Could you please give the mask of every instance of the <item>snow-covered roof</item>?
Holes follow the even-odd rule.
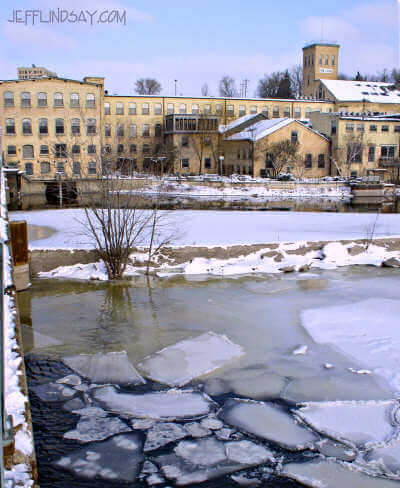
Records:
[[[385,103],[396,104],[400,103],[400,91],[389,89],[394,84],[383,82],[358,81],[336,80],[328,80],[320,79],[321,83],[328,89],[337,100],[342,101],[364,101],[375,103]]]
[[[251,125],[240,132],[239,132],[227,137],[226,140],[251,140],[256,141],[295,121],[295,119],[291,118],[276,118],[274,119],[269,119],[263,120]]]
[[[236,128],[245,123],[255,118],[260,117],[260,113],[255,113],[257,114],[248,114],[238,118],[226,125],[220,125],[219,127],[219,131],[220,133],[224,133]]]

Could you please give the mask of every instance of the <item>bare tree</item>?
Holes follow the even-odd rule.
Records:
[[[291,84],[292,84],[291,77],[288,70],[282,72],[274,72],[269,75],[265,73],[264,78],[259,80],[257,88],[257,95],[261,98],[294,98],[294,96]]]
[[[161,91],[162,86],[161,85],[156,79],[150,78],[141,78],[135,81],[135,92],[141,95],[152,95],[159,94]]]
[[[294,142],[290,140],[283,140],[278,142],[267,145],[265,149],[266,157],[266,162],[271,164],[273,169],[274,175],[275,177],[281,172],[284,167],[288,165],[293,166],[299,163],[301,157],[299,153],[300,146],[298,141]]]
[[[225,97],[234,97],[238,96],[238,91],[236,87],[235,81],[232,77],[226,76],[225,76],[220,80],[219,87],[219,92],[220,96]]]
[[[338,147],[336,152],[338,159],[334,161],[334,163],[340,171],[342,177],[346,179],[350,178],[352,168],[355,163],[362,168],[362,160],[364,149],[368,143],[365,139],[363,133],[362,132],[355,134],[349,134],[345,137],[343,139],[340,147]]]
[[[210,96],[209,87],[207,83],[204,83],[201,88],[201,92],[202,96]]]
[[[212,156],[216,167],[219,155],[218,146],[217,128],[218,124],[215,118],[211,117],[204,113],[202,113],[198,120],[198,130],[196,133],[189,136],[189,142],[199,162],[199,174],[202,174],[203,168],[203,158],[207,153]]]
[[[300,98],[302,90],[302,83],[303,79],[302,77],[303,73],[303,69],[301,65],[300,64],[298,65],[293,65],[289,72],[291,83],[291,89],[293,94],[296,99]]]

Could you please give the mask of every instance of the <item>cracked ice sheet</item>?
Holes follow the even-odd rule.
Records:
[[[332,402],[310,403],[296,412],[299,417],[315,430],[325,435],[343,442],[348,442],[358,447],[364,447],[369,448],[375,446],[382,445],[392,439],[395,434],[396,417],[394,413],[398,410],[399,404],[396,400],[391,401],[347,402]]]
[[[159,420],[170,420],[192,418],[204,416],[208,414],[211,408],[212,404],[205,396],[198,392],[179,390],[170,390],[166,392],[159,392],[140,394],[119,393],[114,387],[108,386],[107,387],[99,388],[94,391],[94,398],[104,404],[105,408],[113,412],[126,414],[141,418],[147,418]]]
[[[64,434],[64,438],[76,440],[83,443],[104,440],[114,435],[132,431],[132,429],[122,422],[120,419],[112,417],[99,417],[83,416],[78,422],[75,429],[69,431]]]
[[[400,392],[400,330],[398,323],[400,312],[400,300],[372,298],[367,300],[336,306],[304,310],[301,314],[302,325],[316,342],[330,344],[357,361],[366,368],[385,378],[396,392]]]
[[[158,352],[144,359],[138,366],[144,375],[152,380],[172,386],[183,386],[188,383],[193,379],[213,371],[227,363],[244,355],[245,353],[241,346],[237,345],[232,342],[224,335],[219,335],[212,332],[207,332],[195,338],[181,341]]]
[[[90,379],[92,382],[100,384],[112,383],[119,384],[132,384],[134,385],[146,383],[130,362],[125,351],[120,352],[100,353],[91,355],[85,354],[67,357],[63,357],[62,360],[66,365],[84,377]]]

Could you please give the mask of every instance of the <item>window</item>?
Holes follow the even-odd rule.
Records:
[[[129,129],[129,137],[132,138],[136,138],[137,134],[137,129],[136,124],[130,124]]]
[[[237,151],[237,159],[240,159],[241,157],[241,152],[239,148]]]
[[[350,176],[351,179],[356,178],[357,178],[358,174],[358,172],[356,171],[351,171]]]
[[[6,119],[6,134],[15,134],[15,121],[13,118],[10,118]]]
[[[217,104],[215,108],[216,108],[216,114],[218,115],[222,115],[223,109],[222,104]]]
[[[395,156],[395,146],[382,146],[381,149],[381,157],[384,158],[394,158]]]
[[[321,65],[322,67],[323,61],[323,54],[320,54],[319,57],[319,65]]]
[[[311,109],[310,107],[306,107],[306,111],[305,114],[306,118],[309,118],[311,113]]]
[[[170,103],[168,103],[167,106],[167,114],[173,114],[174,112],[174,104]]]
[[[292,131],[291,134],[291,142],[293,143],[297,143],[298,139],[298,132],[296,131]]]
[[[73,161],[72,168],[72,173],[75,175],[80,175],[81,171],[81,166],[80,162],[76,161]]]
[[[124,135],[124,128],[123,124],[119,123],[118,122],[116,129],[116,133],[117,137],[123,137]]]
[[[227,116],[230,117],[234,117],[235,113],[234,109],[234,105],[227,105]]]
[[[14,145],[10,145],[8,146],[7,147],[7,154],[10,155],[16,155],[16,146]]]
[[[274,106],[273,109],[273,117],[278,118],[280,114],[279,111],[279,106]]]
[[[150,145],[148,144],[143,144],[142,148],[142,152],[145,154],[148,154],[150,151]]]
[[[47,105],[47,94],[44,92],[39,92],[37,96],[37,103],[38,107],[46,107]]]
[[[105,102],[104,105],[104,113],[105,115],[109,115],[111,113],[110,110],[110,104],[109,102]]]
[[[89,118],[87,121],[87,135],[95,135],[96,133],[96,119],[94,118]]]
[[[325,65],[329,65],[329,56],[328,53],[325,57]]]
[[[23,135],[31,135],[32,133],[32,127],[31,120],[29,119],[23,119],[22,122],[22,131]]]
[[[186,104],[180,104],[179,109],[179,113],[181,114],[185,114],[186,112]]]
[[[348,144],[347,153],[347,158],[348,162],[361,163],[362,161],[362,146],[361,144],[356,142],[357,143],[350,143]]]
[[[204,168],[207,169],[211,169],[211,159],[212,158],[209,157],[205,158],[204,163]]]
[[[26,175],[32,175],[34,174],[33,169],[33,163],[25,163],[25,171]]]
[[[149,103],[143,103],[142,106],[142,115],[148,115],[150,113],[149,110]]]
[[[189,159],[185,158],[181,159],[181,166],[182,168],[186,168],[189,169]]]
[[[30,107],[31,105],[31,97],[29,92],[22,92],[21,95],[21,107]]]
[[[369,128],[370,130],[370,132],[377,132],[377,125],[373,124],[371,124]]]
[[[95,154],[96,152],[96,146],[94,145],[88,145],[87,148],[87,153],[90,154]]]
[[[23,145],[22,149],[23,151],[23,159],[33,159],[34,157],[34,149],[32,145]]]
[[[246,107],[244,105],[240,105],[239,108],[239,117],[246,115]]]
[[[66,152],[67,154],[66,148],[66,144],[55,144],[54,150],[55,156],[56,157],[66,157]]]
[[[199,114],[199,105],[197,104],[192,104],[192,114]]]
[[[143,124],[142,127],[142,136],[145,137],[149,137],[150,135],[150,125],[148,124]]]
[[[284,107],[284,117],[290,117],[291,114],[290,107],[286,107],[288,106]]]
[[[375,160],[375,146],[369,146],[368,151],[368,162],[374,162]]]
[[[62,107],[63,105],[63,97],[62,93],[58,92],[57,91],[54,95],[54,107]]]
[[[294,118],[299,119],[301,118],[301,108],[299,107],[295,107],[294,112]]]
[[[357,131],[360,132],[364,132],[365,128],[364,124],[358,124],[357,127]]]
[[[335,66],[336,61],[335,56],[336,55],[332,55],[331,58],[331,62],[332,66]]]
[[[86,96],[86,107],[89,108],[94,108],[95,106],[95,95],[92,93],[88,93]]]
[[[57,118],[55,121],[55,131],[56,135],[59,135],[64,134],[64,120],[60,118]]]
[[[48,162],[42,162],[44,161],[40,162],[40,173],[42,174],[46,174],[50,173],[50,163]]]
[[[105,137],[111,137],[111,126],[110,124],[106,124],[104,125]]]
[[[352,123],[346,123],[346,132],[353,132],[354,130],[354,124]]]
[[[118,144],[117,149],[117,153],[122,153],[124,152],[124,148],[123,144]]]
[[[318,168],[325,168],[325,154],[319,154],[318,157]]]
[[[71,121],[71,134],[74,135],[80,135],[80,119],[78,118],[73,118]]]
[[[118,102],[117,104],[116,102],[116,113],[117,115],[121,115],[124,114],[124,106],[122,102]]]
[[[250,107],[250,113],[253,114],[257,114],[258,110],[256,105],[255,107],[254,105]]]
[[[3,96],[4,98],[4,106],[7,107],[13,107],[14,105],[14,97],[13,92],[9,91],[5,91]]]
[[[181,146],[184,147],[188,147],[189,145],[189,140],[188,136],[182,136],[181,141]]]
[[[383,132],[389,132],[389,125],[382,125],[381,130]]]
[[[104,153],[109,154],[110,154],[112,149],[111,150],[111,146],[110,144],[106,144],[103,149]]]
[[[210,114],[211,112],[211,105],[207,104],[205,105],[204,106],[204,114]]]
[[[394,128],[394,132],[396,133],[400,132],[400,125],[395,125]]]
[[[130,102],[128,107],[128,111],[129,115],[136,115],[136,103],[134,102]]]
[[[80,145],[75,144],[75,145],[72,146],[72,154],[74,154],[75,155],[80,154]]]
[[[41,145],[40,148],[40,155],[48,155],[49,153],[49,149],[47,145]]]
[[[70,107],[74,108],[75,107],[79,107],[79,94],[75,93],[72,93],[70,96]]]
[[[157,115],[161,115],[162,113],[162,107],[161,103],[155,103],[154,106],[154,114]]]
[[[48,134],[48,122],[47,118],[43,118],[39,119],[39,135]]]
[[[97,162],[89,162],[88,165],[88,174],[91,175],[95,175],[97,174],[96,163]]]
[[[266,116],[267,118],[268,116],[268,108],[267,106],[263,106],[262,109],[262,114]]]
[[[64,174],[65,173],[65,169],[64,164],[63,162],[57,162],[56,165],[56,172],[60,174]]]
[[[135,144],[131,144],[130,147],[130,153],[136,153],[137,149],[136,145]]]
[[[155,124],[155,137],[161,137],[162,135],[162,128],[161,124]]]
[[[312,154],[308,153],[310,154],[306,154],[305,159],[305,168],[308,169],[312,168]]]

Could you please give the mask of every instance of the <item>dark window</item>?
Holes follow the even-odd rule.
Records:
[[[48,155],[49,153],[49,147],[46,145],[41,145],[40,148],[40,154],[43,155]]]
[[[97,173],[96,166],[96,162],[89,162],[88,165],[88,174],[93,175],[95,175]]]
[[[87,149],[88,154],[95,154],[96,152],[96,146],[94,145],[89,145],[88,144]]]
[[[319,154],[318,157],[318,168],[325,168],[325,154]]]
[[[274,168],[274,157],[272,153],[267,153],[266,156],[266,168]]]
[[[72,171],[74,175],[80,175],[81,171],[81,166],[80,162],[76,161],[74,161],[72,167]]]
[[[72,135],[80,135],[80,119],[76,118],[73,118],[71,121],[71,131]]]
[[[189,143],[189,139],[188,136],[182,136],[181,141],[181,146],[184,147],[188,147]]]
[[[6,134],[15,134],[15,120],[13,119],[8,118],[7,120],[6,118]]]
[[[185,158],[181,160],[182,169],[183,168],[189,168],[189,159]]]
[[[142,136],[145,137],[150,137],[150,125],[148,124],[143,124],[142,127]]]
[[[111,137],[111,128],[110,124],[105,124],[104,128],[105,132],[105,137]]]
[[[137,149],[135,144],[131,144],[130,147],[130,153],[136,153]]]
[[[33,163],[25,163],[25,171],[26,175],[33,175]]]
[[[292,131],[291,134],[291,141],[292,143],[296,143],[298,140],[298,132],[296,131]]]
[[[123,144],[118,144],[117,148],[117,152],[119,153],[123,153],[124,152],[124,148]]]
[[[376,132],[377,130],[377,125],[373,124],[371,124],[369,129],[370,129],[371,132]]]
[[[43,162],[43,160],[40,164],[40,170],[41,174],[46,174],[50,173],[50,163],[48,162]]]
[[[381,131],[384,132],[389,132],[389,125],[382,125]]]
[[[29,119],[23,119],[22,124],[22,131],[24,135],[28,135],[32,134],[32,129],[31,120]]]
[[[162,135],[162,129],[161,124],[156,124],[155,127],[155,137],[161,137]]]
[[[66,144],[55,144],[55,157],[66,157],[67,150],[66,149]]]
[[[48,134],[48,121],[46,118],[42,118],[40,119],[39,120],[39,135],[44,134]]]
[[[142,147],[142,152],[144,153],[148,153],[150,152],[150,148],[149,144],[144,144]]]
[[[10,155],[16,155],[16,146],[14,145],[10,145],[8,146],[7,147],[7,154]]]
[[[72,154],[80,154],[80,145],[73,145],[72,148]]]
[[[375,160],[375,146],[369,146],[368,153],[368,162],[374,162]]]
[[[400,125],[395,125],[394,128],[394,132],[396,133],[400,132]]]
[[[118,124],[117,127],[117,137],[123,137],[124,135],[124,126],[122,124]]]
[[[8,91],[4,93],[4,106],[7,107],[13,107],[14,105],[14,97],[13,92]]]
[[[356,171],[351,171],[350,176],[350,178],[357,178],[358,174],[358,172]]]
[[[395,146],[382,146],[381,149],[381,157],[386,158],[394,158],[395,154]]]
[[[332,136],[334,134],[336,134],[337,130],[337,128],[336,121],[332,121],[331,124],[331,132]]]
[[[305,159],[305,168],[312,168],[312,154],[306,154]]]
[[[60,118],[57,118],[55,122],[55,131],[56,135],[64,134],[64,120]]]
[[[111,153],[111,145],[108,144],[104,146],[104,152],[108,154]]]
[[[64,163],[62,162],[57,162],[56,168],[56,172],[60,174],[64,174],[65,169],[64,167]]]
[[[87,135],[92,135],[96,134],[96,119],[92,118],[89,118],[87,121]]]
[[[205,169],[210,169],[211,167],[211,158],[207,157],[204,161],[204,165]],[[240,169],[240,166],[239,167]]]

